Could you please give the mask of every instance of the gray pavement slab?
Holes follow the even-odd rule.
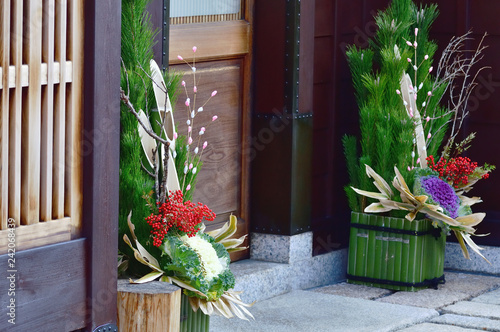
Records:
[[[398,331],[405,332],[476,332],[479,330],[475,329],[472,329],[455,326],[437,324],[429,323],[425,323],[421,324],[415,325]]]
[[[500,289],[498,289],[481,295],[471,300],[471,301],[475,302],[479,302],[493,304],[500,305]]]
[[[460,315],[452,314],[445,314],[440,316],[439,316],[432,319],[431,322],[435,323],[453,325],[480,330],[487,331],[493,331],[500,332],[500,320],[491,319],[479,317],[464,316]]]
[[[474,274],[453,272],[445,272],[446,283],[439,288],[447,289],[451,289],[457,292],[465,293],[471,296],[477,296],[490,290],[495,289],[500,287],[500,278],[498,277]]]
[[[398,292],[386,297],[375,300],[380,302],[404,305],[409,305],[419,307],[436,309],[455,303],[455,302],[468,299],[470,296],[464,293],[443,290],[426,289],[416,292]]]
[[[446,283],[438,286],[438,290],[432,289],[426,289],[415,292],[397,292],[391,295],[378,299],[377,301],[396,304],[409,305],[420,307],[438,309],[460,301],[467,300],[500,286],[500,278],[481,275],[475,275],[466,273],[446,272],[445,275]]]
[[[478,302],[466,301],[462,301],[446,307],[442,309],[442,313],[450,313],[460,315],[481,317],[486,318],[490,318],[500,320],[500,305],[491,304]]]
[[[369,331],[392,331],[429,320],[434,317],[438,316],[438,312],[432,309],[419,308],[378,302],[308,291],[295,290],[286,294],[256,303],[250,310],[255,317],[255,320],[245,321],[234,318],[229,320],[222,317],[212,316],[210,324],[210,331],[217,332],[236,332],[259,331],[285,332],[354,331],[358,332]]]
[[[377,299],[381,297],[389,295],[394,293],[394,291],[386,289],[346,283],[346,282],[336,284],[322,287],[311,290],[313,291],[328,294],[338,295],[341,296],[352,297],[369,300]]]

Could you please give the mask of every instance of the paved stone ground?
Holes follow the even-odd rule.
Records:
[[[438,286],[437,290],[427,289],[416,292],[395,291],[350,284],[342,283],[314,289],[313,291],[329,294],[393,304],[431,309],[435,310],[440,314],[434,317],[430,317],[427,321],[397,330],[407,332],[440,331],[460,332],[473,331],[500,331],[500,277],[456,272],[445,272],[446,284]]]
[[[250,310],[256,320],[245,321],[212,316],[210,324],[210,332],[296,332],[306,332],[341,331],[350,332],[393,331],[416,332],[441,331],[445,332],[500,331],[500,276],[491,276],[468,273],[445,272],[446,284],[438,286],[438,289],[426,289],[415,292],[394,291],[344,283],[306,290],[294,290],[256,303]]]

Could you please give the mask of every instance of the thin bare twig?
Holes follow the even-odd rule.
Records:
[[[484,34],[475,50],[465,50],[464,46],[466,42],[473,39],[470,36],[472,32],[472,30],[461,36],[452,38],[444,50],[438,64],[436,71],[436,78],[432,88],[432,92],[440,88],[444,85],[447,86],[449,102],[448,111],[441,115],[440,117],[452,115],[451,119],[437,130],[441,130],[451,122],[451,129],[448,140],[443,149],[441,157],[445,157],[449,156],[451,149],[456,138],[460,131],[465,119],[469,114],[467,104],[472,92],[477,85],[476,81],[480,72],[489,67],[481,67],[472,75],[473,68],[483,57],[483,51],[488,47],[483,45],[484,40],[487,34]],[[454,83],[461,80],[457,87]],[[442,98],[446,94],[441,94]],[[436,114],[433,114],[434,119]]]

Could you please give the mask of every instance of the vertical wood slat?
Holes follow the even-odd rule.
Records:
[[[64,215],[64,189],[65,167],[65,124],[66,118],[65,114],[66,104],[66,84],[65,80],[66,70],[66,66],[60,66],[60,76],[59,80],[60,84],[55,89],[54,116],[54,148],[53,146],[54,157],[52,202],[53,218],[62,218]],[[66,45],[67,37],[66,33],[67,29],[67,4],[66,0],[59,0],[56,4],[55,41],[55,60],[61,64],[66,63]]]
[[[22,79],[23,51],[23,1],[12,1],[12,14],[11,16],[13,21],[11,25],[11,57],[15,75],[15,84],[10,105],[9,152],[9,216],[14,219],[17,225],[20,225],[21,215],[21,156],[22,152],[21,147],[22,90],[21,83]]]
[[[82,200],[83,200],[82,189],[82,160],[81,143],[82,115],[82,89],[83,65],[83,3],[79,0],[68,0],[68,15],[69,19],[68,36],[71,43],[67,44],[69,59],[73,64],[73,80],[67,91],[66,133],[66,165],[65,194],[66,198],[65,203],[65,213],[71,217],[72,223],[72,233],[75,238],[80,234],[81,230]]]
[[[41,137],[41,163],[40,186],[40,219],[44,221],[52,220],[52,194],[53,150],[53,137],[54,85],[54,33],[55,25],[54,21],[55,15],[55,11],[54,0],[44,0],[43,3],[44,8],[43,12],[42,43],[42,62],[47,64],[47,84],[42,90]]]
[[[7,229],[8,209],[8,159],[9,137],[9,90],[8,86],[9,78],[10,52],[10,5],[9,1],[3,1],[0,5],[1,20],[0,43],[0,65],[3,69],[1,78],[3,83],[3,88],[1,92],[0,136],[0,229]]]
[[[25,27],[27,35],[24,39],[25,43],[24,53],[24,57],[29,66],[29,76],[28,99],[23,106],[23,112],[22,131],[23,135],[22,148],[22,161],[21,165],[22,169],[21,214],[21,222],[24,224],[33,224],[39,222],[40,210],[40,151],[41,129],[41,49],[42,33],[41,29],[42,25],[42,2],[37,0],[30,0],[25,3],[27,5],[25,18],[26,22]]]

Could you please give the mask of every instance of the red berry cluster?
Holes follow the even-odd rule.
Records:
[[[474,170],[478,167],[477,162],[472,162],[469,158],[465,157],[461,157],[453,158],[447,160],[443,158],[436,163],[432,155],[426,158],[429,168],[430,168],[438,172],[440,178],[452,184],[455,188],[458,188],[460,184],[465,185],[467,184],[469,179],[469,175],[473,174]],[[483,176],[484,179],[488,177]]]
[[[206,206],[200,203],[195,204],[190,201],[183,202],[183,195],[181,190],[170,193],[169,200],[159,206],[159,210],[158,214],[152,214],[146,218],[147,223],[153,228],[151,232],[153,236],[153,245],[157,247],[161,246],[164,238],[168,231],[174,228],[186,234],[190,237],[194,236],[197,231],[195,227],[205,219],[207,221],[213,221],[215,218],[215,213]]]

